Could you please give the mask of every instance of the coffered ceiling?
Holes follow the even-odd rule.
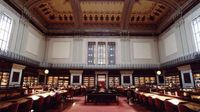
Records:
[[[106,35],[104,34],[113,35],[129,34],[132,35],[157,35],[164,31],[168,27],[178,18],[180,17],[180,15],[185,13],[199,2],[199,0],[3,0],[6,2],[21,14],[23,14],[32,24],[36,26],[39,30],[48,35],[69,35],[80,34],[91,35],[89,34],[98,35]]]

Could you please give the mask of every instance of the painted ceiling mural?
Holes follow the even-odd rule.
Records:
[[[73,34],[77,32],[110,32],[115,32],[117,33],[122,32],[126,32],[140,34],[145,34],[149,35],[154,34],[158,34],[168,27],[172,23],[182,14],[192,7],[200,1],[198,0],[3,0],[6,2],[17,10],[24,14],[29,20],[43,32],[49,35],[69,34]]]

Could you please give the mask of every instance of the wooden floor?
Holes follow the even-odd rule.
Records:
[[[84,97],[75,97],[73,102],[61,105],[61,106],[56,109],[49,110],[48,112],[151,112],[147,107],[143,107],[142,105],[135,103],[134,103],[130,105],[125,101],[127,101],[125,97],[120,97],[119,100],[119,104],[117,105],[116,103],[110,104],[95,104],[91,103],[85,104],[84,101]]]

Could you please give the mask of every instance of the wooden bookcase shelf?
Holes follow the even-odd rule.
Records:
[[[31,86],[29,87],[33,86],[38,85],[38,77],[30,76],[25,76],[23,79],[23,86]]]
[[[140,86],[146,84],[156,84],[156,78],[154,77],[134,77],[134,80],[135,86]]]
[[[10,75],[10,73],[4,72],[0,72],[0,88],[3,88],[8,87]]]
[[[119,86],[120,85],[120,81],[119,77],[113,77],[115,76],[111,77],[108,78],[109,82],[109,86],[110,88]]]
[[[65,86],[69,85],[69,76],[48,76],[47,81],[48,86],[49,85],[53,85],[61,87],[59,86]]]
[[[195,86],[197,89],[200,89],[200,74],[193,74]]]
[[[165,83],[166,87],[175,86],[180,87],[180,80],[179,75],[176,75],[172,76],[165,76]]]
[[[91,88],[95,86],[95,77],[89,76],[91,77],[88,76],[89,77],[84,76],[86,77],[83,77],[83,84],[87,87]]]

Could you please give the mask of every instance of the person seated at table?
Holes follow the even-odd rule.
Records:
[[[98,92],[105,92],[106,91],[105,86],[100,83],[98,87]]]
[[[105,88],[101,88],[100,87],[99,92],[105,92],[107,90]]]
[[[130,89],[128,89],[127,92],[127,101],[129,105],[132,101],[133,99],[133,91]]]

